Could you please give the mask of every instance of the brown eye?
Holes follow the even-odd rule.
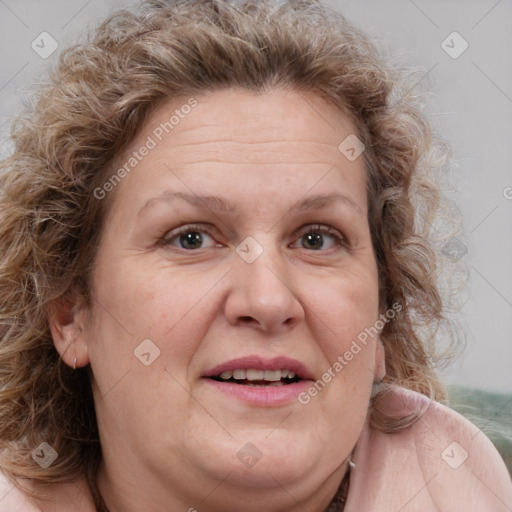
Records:
[[[159,245],[176,247],[183,250],[190,251],[218,246],[218,245],[208,232],[208,228],[204,226],[187,225],[166,234],[161,240]]]
[[[307,226],[298,232],[299,239],[301,243],[301,248],[317,251],[322,250],[327,250],[337,246],[345,246],[346,244],[345,238],[339,231],[328,226],[316,225],[314,226]]]
[[[317,250],[322,248],[324,244],[323,234],[316,232],[311,232],[302,236],[302,244],[304,248],[312,249]]]
[[[186,249],[195,249],[199,248],[203,240],[203,238],[199,232],[191,232],[193,231],[179,235],[178,239],[181,248]]]

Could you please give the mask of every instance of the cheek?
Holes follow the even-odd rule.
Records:
[[[321,343],[323,350],[332,362],[340,355],[350,348],[352,341],[358,338],[359,334],[364,339],[364,333],[376,324],[378,317],[378,289],[377,272],[370,265],[358,271],[340,272],[323,281],[323,286],[311,286],[306,277],[303,286],[309,290],[306,305],[314,314],[317,318],[315,324],[320,331],[316,337]]]
[[[306,307],[315,313],[310,316],[314,319],[310,324],[314,336],[323,355],[324,365],[317,387],[317,391],[312,389],[312,400],[318,396],[318,403],[326,417],[331,419],[330,424],[349,426],[345,416],[350,413],[357,425],[364,420],[373,379],[379,315],[378,304],[378,289],[377,272],[369,265],[358,271],[340,273],[325,282],[323,287],[315,287],[315,292],[308,295]]]
[[[184,272],[169,268],[161,263],[139,265],[133,264],[105,264],[95,278],[95,296],[101,307],[96,308],[97,314],[95,324],[101,332],[97,333],[98,337],[104,340],[104,349],[114,353],[103,355],[126,360],[128,365],[134,364],[133,351],[144,339],[151,339],[161,350],[159,365],[171,364],[175,367],[189,359],[206,333],[209,324],[215,312],[215,306],[212,302],[215,296],[211,291],[222,277],[222,272]]]
[[[96,303],[91,333],[91,365],[99,396],[108,395],[111,411],[103,412],[117,425],[116,416],[128,418],[136,410],[141,418],[154,415],[154,400],[147,397],[147,389],[151,389],[151,396],[165,397],[174,411],[190,408],[190,396],[184,389],[190,362],[207,332],[215,306],[212,302],[213,293],[209,292],[222,275],[189,275],[156,265],[125,265],[113,263],[102,267],[95,277],[94,288]],[[150,352],[151,363],[147,367],[135,356],[144,342],[144,353]],[[174,420],[164,414],[165,421],[170,425]],[[149,339],[154,345],[146,344]],[[154,354],[159,354],[153,361]]]

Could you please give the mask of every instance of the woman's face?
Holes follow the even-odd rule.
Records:
[[[255,489],[299,496],[339,473],[362,431],[376,364],[376,338],[369,337],[355,349],[353,342],[378,321],[378,278],[368,222],[364,163],[351,137],[339,150],[338,145],[357,131],[345,116],[316,96],[283,90],[260,95],[240,90],[225,90],[169,103],[156,109],[126,154],[119,159],[112,173],[118,176],[96,194],[112,204],[104,226],[94,271],[92,318],[83,331],[88,349],[80,364],[90,361],[106,470],[130,483],[150,476],[154,491],[160,484],[183,498],[202,496]]]

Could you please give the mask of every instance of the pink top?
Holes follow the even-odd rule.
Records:
[[[482,431],[458,413],[439,403],[431,401],[423,395],[394,386],[391,393],[378,407],[389,415],[404,415],[419,407],[428,407],[422,417],[411,427],[397,434],[387,434],[365,427],[357,443],[353,461],[357,465],[352,471],[345,512],[486,512],[512,511],[512,482],[503,460],[491,442]]]

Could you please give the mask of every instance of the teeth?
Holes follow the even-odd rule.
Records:
[[[248,369],[247,371],[246,369],[246,379],[250,381],[263,380],[264,380],[264,377],[265,371],[261,370]]]
[[[240,369],[242,370],[234,370],[233,373],[233,378],[237,380],[245,380],[246,378],[246,370]]]
[[[260,387],[264,388],[273,387],[278,387],[286,385],[282,382],[280,381],[278,382],[271,382],[267,384],[262,384],[248,383],[244,385],[247,385],[249,387]]]
[[[280,381],[281,379],[282,372],[279,370],[272,371],[268,370],[264,370],[264,380],[273,382]]]
[[[224,380],[228,380],[232,378],[236,380],[261,381],[278,382],[282,379],[287,378],[294,378],[296,374],[294,372],[287,370],[267,370],[245,369],[238,369],[231,371],[225,371],[220,374],[220,379]]]

